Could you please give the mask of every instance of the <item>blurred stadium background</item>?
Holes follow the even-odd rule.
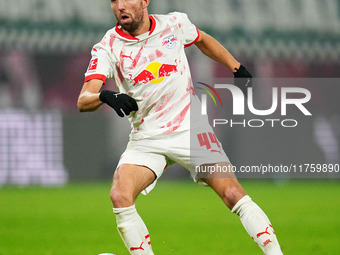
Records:
[[[83,82],[83,75],[89,63],[91,46],[101,40],[104,33],[116,23],[108,1],[70,1],[56,0],[7,1],[1,0],[0,6],[0,184],[61,184],[71,180],[90,180],[111,178],[112,170],[125,147],[128,136],[129,125],[126,120],[122,120],[106,107],[95,113],[79,114],[76,108],[77,97]],[[208,1],[171,1],[159,0],[151,2],[150,13],[167,13],[175,10],[188,13],[190,18],[198,27],[214,36],[257,77],[275,78],[340,77],[340,0],[297,0],[225,1],[220,0]],[[333,141],[319,146],[323,161],[339,162],[339,105],[335,105],[329,115],[320,117],[322,124],[317,124],[323,136]],[[195,47],[189,47],[188,54],[194,80],[199,81],[209,77],[223,78],[231,75],[225,68],[203,56]],[[253,148],[249,146],[233,146],[243,137],[243,133],[233,133],[233,139],[227,141],[233,161],[239,161],[238,155],[252,155]],[[255,136],[250,144],[261,144],[265,137]],[[170,174],[186,176],[186,172],[173,170]],[[300,153],[309,155],[308,148]],[[109,83],[108,87],[114,88],[114,83]]]
[[[90,49],[116,22],[111,10],[109,1],[95,0],[20,0],[16,1],[0,0],[0,187],[16,186],[23,187],[32,185],[51,186],[62,186],[68,183],[83,181],[89,182],[103,180],[110,182],[115,166],[128,141],[129,125],[127,120],[118,118],[112,110],[105,106],[98,112],[80,114],[76,107],[76,102],[90,58]],[[193,23],[216,38],[241,62],[251,71],[254,77],[271,78],[340,78],[340,0],[200,0],[151,0],[149,13],[186,12]],[[266,156],[281,158],[283,151],[290,151],[288,161],[294,158],[317,158],[319,163],[339,163],[340,155],[340,102],[326,109],[316,110],[318,116],[307,136],[292,132],[289,140],[306,146],[298,150],[292,150],[289,145],[281,142],[282,150]],[[251,137],[250,145],[244,142],[244,132],[234,132],[231,137],[225,139],[230,157],[236,164],[242,161],[242,155],[255,158],[260,155],[254,146],[266,142],[266,146],[276,147],[274,143],[268,141],[266,131]],[[207,77],[224,78],[231,77],[230,73],[220,65],[206,58],[194,46],[187,49],[193,80],[199,81]],[[163,178],[188,179],[188,173],[179,167],[172,167]],[[329,96],[339,96],[319,90],[314,95],[327,101]],[[276,134],[277,141],[285,141],[288,136]],[[109,82],[106,86],[114,89],[114,82]]]

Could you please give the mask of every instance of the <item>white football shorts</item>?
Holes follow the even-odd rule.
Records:
[[[196,168],[203,164],[209,164],[223,162],[229,162],[229,160],[223,149],[221,144],[216,137],[211,128],[202,130],[202,129],[189,130],[167,134],[160,135],[140,140],[130,140],[125,151],[122,155],[118,164],[117,168],[123,164],[134,164],[148,167],[157,175],[156,180],[143,191],[142,194],[147,195],[155,186],[157,181],[161,176],[166,168],[174,163],[178,163],[190,171],[191,175],[195,182],[201,183],[205,184],[197,176]]]

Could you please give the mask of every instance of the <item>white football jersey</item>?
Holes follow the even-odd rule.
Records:
[[[139,110],[131,113],[128,117],[132,127],[130,139],[137,140],[161,134],[177,132],[190,129],[190,108],[192,104],[199,104],[198,100],[194,93],[190,71],[184,49],[197,41],[199,33],[196,27],[191,23],[186,14],[177,12],[173,12],[166,15],[149,15],[152,24],[150,31],[141,35],[134,37],[123,32],[119,25],[107,31],[102,41],[94,46],[91,53],[92,58],[85,76],[85,82],[94,79],[101,79],[105,82],[105,78],[113,78],[120,92],[125,93],[134,98],[137,102]]]

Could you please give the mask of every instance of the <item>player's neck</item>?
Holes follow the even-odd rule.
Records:
[[[123,30],[125,33],[135,37],[136,36],[138,36],[147,32],[150,31],[152,23],[152,21],[149,17],[149,15],[145,15],[143,21],[139,27],[135,31],[131,32],[130,32]]]

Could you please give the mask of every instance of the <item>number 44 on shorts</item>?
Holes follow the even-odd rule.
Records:
[[[218,148],[222,148],[221,147],[217,139],[215,134],[210,132],[206,133],[202,133],[197,135],[199,143],[201,147],[206,146],[206,149],[209,150],[212,148],[212,144],[216,144]]]

